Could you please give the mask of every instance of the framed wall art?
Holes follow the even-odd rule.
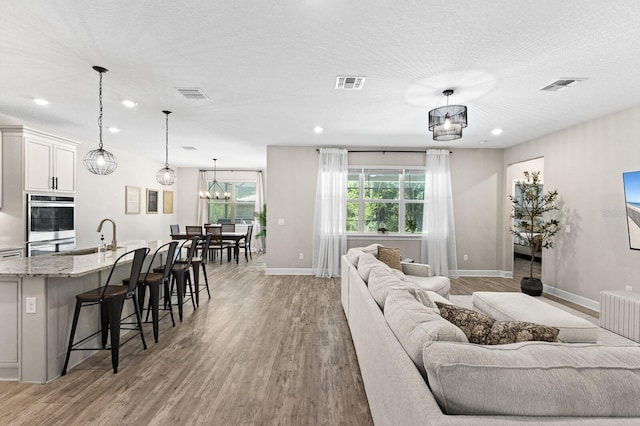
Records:
[[[166,214],[172,214],[173,212],[173,191],[163,191],[163,213]]]
[[[125,186],[125,214],[140,214],[140,188],[133,186]]]
[[[157,190],[147,189],[146,192],[147,199],[146,208],[146,213],[149,214],[157,214],[158,212],[158,192]]]

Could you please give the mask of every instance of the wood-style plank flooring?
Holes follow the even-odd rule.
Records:
[[[159,344],[153,343],[150,324],[144,326],[150,347],[144,352],[136,338],[122,347],[119,373],[113,375],[108,351],[99,353],[50,384],[40,385],[0,382],[0,424],[32,425],[37,424],[165,425],[174,424],[241,425],[368,425],[372,423],[354,349],[340,302],[340,279],[319,279],[308,276],[265,276],[263,256],[255,256],[252,262],[209,264],[212,299],[201,293],[201,307],[195,311],[185,303],[185,321],[172,328],[168,317],[161,322]],[[452,294],[471,294],[474,290],[519,291],[518,264],[515,279],[487,278],[460,278],[452,281]]]

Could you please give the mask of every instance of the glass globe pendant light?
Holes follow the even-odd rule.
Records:
[[[166,116],[166,134],[165,157],[165,167],[159,170],[156,174],[156,178],[159,183],[163,185],[173,185],[176,181],[176,174],[174,170],[169,167],[168,158],[168,118],[171,111],[164,110],[162,111]]]
[[[117,167],[117,161],[114,155],[103,148],[102,127],[103,110],[102,91],[102,82],[103,74],[109,71],[107,69],[99,66],[93,66],[92,68],[99,73],[99,115],[98,119],[99,135],[99,145],[98,149],[89,151],[84,157],[83,161],[85,168],[94,174],[101,175],[108,175],[115,171]]]

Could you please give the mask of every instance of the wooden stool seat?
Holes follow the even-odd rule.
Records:
[[[76,299],[80,301],[87,302],[99,302],[106,301],[111,298],[124,297],[129,291],[127,287],[123,286],[109,286],[106,290],[99,288],[91,290],[81,294],[76,295]]]

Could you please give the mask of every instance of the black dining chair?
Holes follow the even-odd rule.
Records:
[[[190,238],[195,236],[199,236],[203,235],[203,233],[202,226],[186,226],[185,229],[187,238]]]
[[[248,262],[250,256],[252,260],[251,247],[251,242],[253,225],[248,225],[246,232],[245,238],[240,242],[239,247],[239,248],[243,248],[245,252],[245,258]]]
[[[145,257],[149,252],[149,248],[140,248],[120,255],[113,265],[104,286],[87,292],[76,295],[76,306],[64,365],[61,375],[66,375],[71,352],[77,350],[95,350],[106,349],[108,335],[110,335],[111,344],[109,350],[111,351],[112,365],[114,373],[118,373],[121,322],[121,317],[124,301],[128,299],[132,300],[137,323],[136,329],[139,333],[144,349],[147,348],[143,332],[140,312],[135,290]],[[81,307],[99,305],[101,317],[101,329],[94,333],[74,343],[74,339]],[[133,254],[133,258],[127,286],[115,285],[110,281],[114,272],[124,259],[129,257]],[[98,334],[102,335],[102,348],[82,348],[78,347]]]
[[[222,264],[222,253],[226,248],[228,257],[229,259],[231,254],[232,245],[222,240],[222,231],[221,227],[207,227],[206,229],[208,234],[211,234],[212,236],[209,248],[210,253],[210,257],[215,260],[218,253],[220,254],[220,264]]]
[[[179,228],[179,224],[171,224],[170,227],[170,235],[178,235],[180,232]]]

